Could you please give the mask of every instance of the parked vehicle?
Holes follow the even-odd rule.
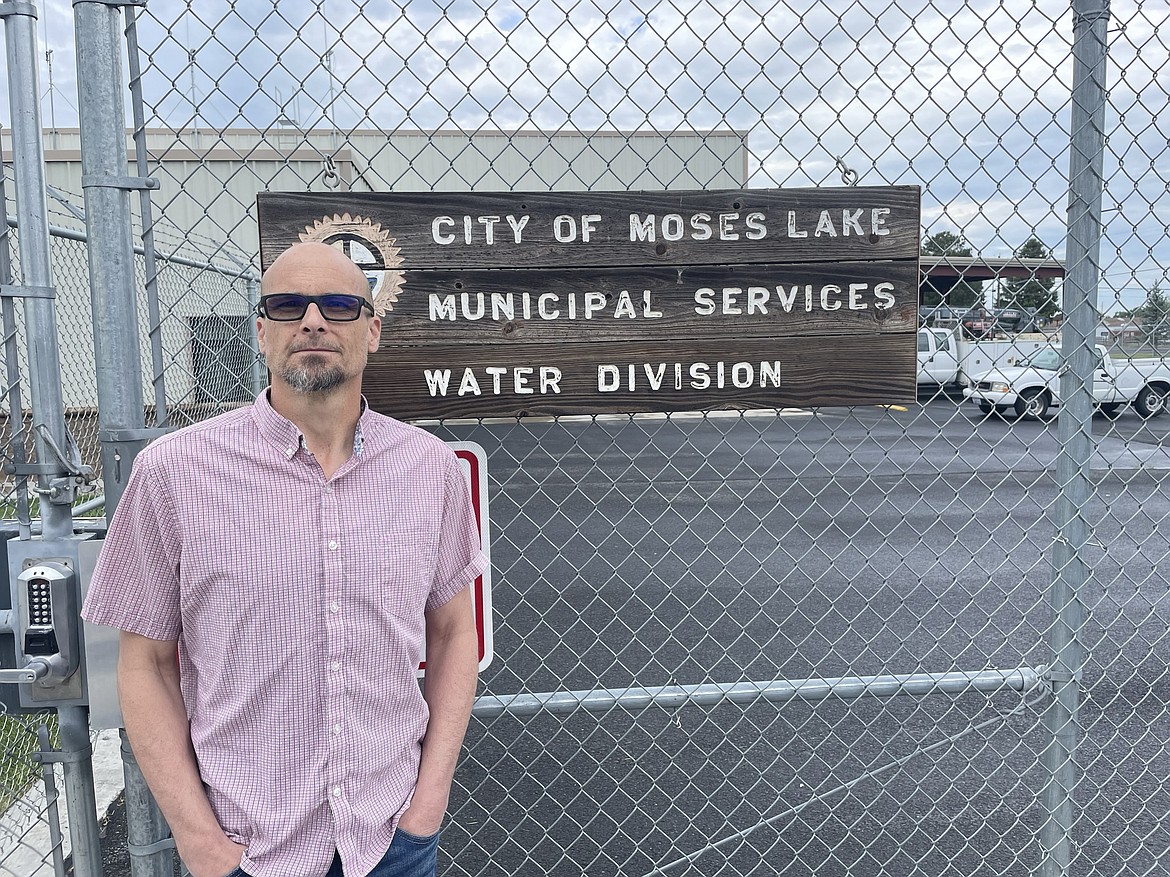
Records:
[[[954,329],[922,328],[918,332],[917,346],[918,352],[917,381],[919,385],[964,385],[970,383],[971,379],[1001,365],[1010,367],[1041,349],[1050,347],[1055,343],[1052,337],[1039,334],[1031,334],[991,340],[970,340],[964,337],[961,331]]]
[[[1046,323],[1035,309],[1020,307],[998,308],[994,314],[994,332],[1012,335],[1040,331]]]
[[[983,339],[991,337],[996,330],[996,316],[984,306],[978,306],[968,311],[962,319],[961,326],[965,336],[974,339]]]
[[[945,306],[923,306],[919,308],[919,326],[934,328],[952,328],[960,326],[963,318],[967,312],[965,308],[956,308]]]
[[[964,391],[964,396],[977,404],[984,413],[1014,411],[1019,416],[1028,419],[1043,419],[1050,409],[1060,404],[1060,374],[1065,363],[1058,350],[1053,348],[1039,351],[1013,367],[999,367],[977,377]],[[1097,345],[1093,390],[1095,402],[1102,412],[1111,415],[1130,403],[1141,417],[1150,418],[1164,414],[1170,399],[1170,364],[1165,360],[1111,359],[1103,346]]]

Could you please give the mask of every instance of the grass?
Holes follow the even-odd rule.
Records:
[[[40,713],[20,716],[0,713],[0,811],[6,811],[11,804],[22,797],[40,777],[40,764],[32,760],[31,755],[40,748],[36,730],[43,724],[48,727],[51,746],[56,746],[58,742],[58,721],[55,713]]]

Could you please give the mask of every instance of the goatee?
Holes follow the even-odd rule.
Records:
[[[347,376],[339,365],[326,366],[321,360],[314,362],[311,357],[309,361],[297,366],[287,365],[280,371],[280,377],[293,391],[306,394],[325,392],[336,388],[345,382]]]

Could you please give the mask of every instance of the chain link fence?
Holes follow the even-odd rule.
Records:
[[[221,244],[194,235],[188,240],[156,232],[159,252],[152,271],[143,252],[136,254],[135,270],[140,290],[142,383],[152,401],[151,417],[179,427],[252,399],[264,380],[249,317],[258,276]],[[78,503],[85,506],[101,496],[101,464],[97,417],[97,392],[83,198],[55,189],[56,201],[50,202],[52,257],[58,302],[57,316],[61,345],[62,383],[66,420],[84,461],[95,477],[90,490],[79,494]],[[12,311],[19,373],[27,374],[27,346],[23,309]],[[20,280],[19,229],[14,219],[6,237],[13,279]],[[32,415],[25,395],[25,459],[32,459]],[[3,410],[5,460],[13,461],[6,398]],[[3,502],[14,506],[16,483],[8,477]],[[158,319],[151,321],[148,298],[160,302]],[[153,393],[157,386],[165,395]]]
[[[977,409],[948,384],[922,384],[917,404],[904,406],[425,422],[441,438],[479,442],[489,453],[496,658],[484,674],[444,837],[442,874],[824,875],[1159,874],[1170,848],[1164,775],[1170,729],[1167,612],[1170,418],[1062,409],[1037,419]],[[366,4],[341,0],[262,4],[153,2],[127,11],[133,92],[154,192],[158,322],[142,317],[143,386],[158,422],[177,426],[249,400],[263,383],[248,319],[258,259],[253,201],[257,191],[563,191],[913,184],[923,186],[923,305],[1042,311],[1048,346],[1061,344],[1067,283],[1026,266],[1066,258],[1075,21],[1068,4],[930,0],[873,3],[489,2]],[[1103,221],[1096,340],[1149,363],[1169,350],[1166,87],[1159,75],[1170,61],[1170,13],[1160,1],[1113,2],[1108,8]],[[1053,871],[1050,836],[1052,719],[1054,586],[1068,570],[1060,515],[1074,488],[1062,467],[1073,417],[1093,441],[1077,518],[1089,527],[1079,643],[1084,649],[1069,868]],[[69,405],[82,410],[95,404],[83,241],[57,237],[54,244]],[[50,179],[60,192],[77,191],[64,151],[47,150]],[[97,467],[96,427],[75,427],[87,464]],[[149,263],[141,258],[142,314],[148,314]]]

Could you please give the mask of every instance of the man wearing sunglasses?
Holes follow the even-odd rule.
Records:
[[[141,452],[113,521],[87,596],[84,617],[122,630],[118,676],[124,721],[134,752],[192,877],[422,877],[435,874],[438,833],[474,695],[477,657],[469,585],[485,566],[462,472],[449,448],[428,433],[368,410],[360,390],[367,356],[377,350],[381,326],[365,276],[341,251],[322,244],[304,242],[280,254],[263,277],[257,331],[272,384],[253,404],[168,435]],[[422,693],[415,677],[425,640],[427,669]]]

